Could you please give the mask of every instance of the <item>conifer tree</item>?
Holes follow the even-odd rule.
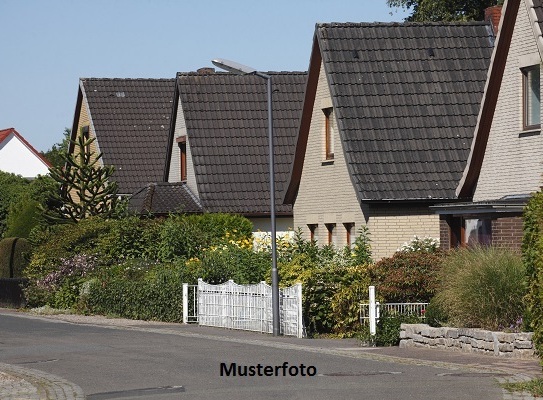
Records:
[[[114,216],[117,211],[120,201],[117,194],[118,187],[117,183],[110,179],[115,170],[114,166],[101,166],[102,153],[97,155],[91,149],[91,145],[96,138],[87,138],[81,130],[75,140],[70,141],[74,151],[61,155],[65,162],[63,166],[55,166],[49,169],[50,175],[60,186],[60,191],[52,192],[48,202],[49,210],[42,208],[46,221],[50,223],[75,223],[87,217],[98,215],[106,217]]]

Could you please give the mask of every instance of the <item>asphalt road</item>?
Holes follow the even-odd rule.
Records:
[[[244,344],[244,338],[259,338],[263,335],[244,334],[234,341],[206,335],[184,334],[173,329],[124,329],[75,324],[0,313],[0,362],[39,370],[59,376],[80,386],[90,400],[113,399],[271,399],[427,399],[458,400],[477,399],[481,400],[502,398],[502,392],[494,377],[482,374],[454,371],[432,367],[379,361],[312,351],[293,345],[286,348],[261,343],[257,340],[248,340]],[[221,376],[221,362],[230,370],[232,363],[245,367],[256,376]],[[298,367],[298,376],[282,375],[284,363]],[[301,363],[312,374],[315,367],[316,376],[300,376]],[[270,372],[269,366],[281,376],[259,376]]]

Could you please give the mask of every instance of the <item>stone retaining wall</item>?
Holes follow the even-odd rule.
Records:
[[[447,349],[455,351],[484,353],[497,356],[517,358],[531,358],[535,357],[534,348],[532,341],[532,333],[515,333],[495,332],[478,329],[462,328],[451,328],[447,327],[433,328],[426,324],[402,324],[400,335],[400,348],[418,347],[425,348]]]

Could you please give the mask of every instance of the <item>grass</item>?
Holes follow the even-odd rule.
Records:
[[[511,392],[529,392],[532,396],[537,397],[543,397],[543,378],[538,378],[533,380],[522,382],[510,383],[502,384],[502,387]]]
[[[450,253],[444,260],[440,276],[440,285],[435,300],[437,304],[449,318],[448,322],[455,326],[483,328],[489,330],[501,330],[517,324],[524,312],[524,297],[526,293],[525,270],[520,254],[500,248],[490,247],[476,247],[472,248],[456,250]]]

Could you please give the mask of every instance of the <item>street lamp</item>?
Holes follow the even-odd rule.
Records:
[[[273,335],[278,336],[280,332],[279,297],[279,280],[277,266],[276,239],[275,188],[274,155],[272,105],[272,76],[258,71],[250,67],[231,61],[223,59],[215,59],[211,61],[215,66],[232,73],[243,75],[250,74],[255,75],[267,80],[267,95],[268,117],[269,164],[269,168],[271,221],[272,271],[272,311]]]

